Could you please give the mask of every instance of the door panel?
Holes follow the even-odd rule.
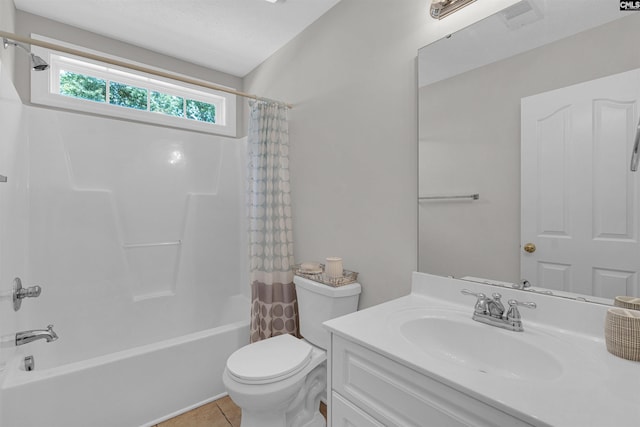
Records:
[[[638,120],[640,100],[640,69],[524,98],[521,102],[522,135],[521,148],[521,244],[534,243],[537,249],[530,254],[521,249],[521,274],[535,286],[607,297],[637,294],[640,265],[638,194],[638,174],[629,171],[630,156]]]

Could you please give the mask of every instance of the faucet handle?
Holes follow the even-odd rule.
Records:
[[[517,306],[521,306],[533,309],[537,307],[536,303],[532,302],[521,302],[513,299],[508,300],[509,308],[506,316],[506,320],[510,323],[514,331],[523,331],[521,316],[517,307]]]
[[[507,321],[518,321],[522,318],[517,307],[518,306],[526,307],[532,309],[538,308],[535,302],[521,302],[514,299],[508,300],[509,308],[507,315]]]
[[[461,292],[462,294],[467,295],[474,296],[479,299],[482,298],[482,299],[486,298],[486,295],[482,293],[476,293],[471,291],[467,289],[462,289]]]
[[[41,287],[37,285],[26,288],[23,288],[20,293],[19,292],[18,298],[37,297],[41,294]]]
[[[521,302],[514,299],[510,299],[509,301],[508,299],[508,303],[511,307],[520,306],[526,307],[532,309],[533,309],[537,308],[537,304],[534,302]]]
[[[475,296],[477,299],[474,309],[476,314],[486,314],[488,311],[487,304],[488,300],[485,294],[481,293],[475,293],[467,289],[464,289],[460,292],[465,295]]]

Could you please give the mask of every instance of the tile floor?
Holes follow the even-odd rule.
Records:
[[[158,424],[156,427],[240,427],[241,412],[240,408],[236,406],[230,398],[228,396],[209,403],[173,418]]]
[[[240,427],[241,411],[227,395],[226,397],[219,399],[156,425],[155,427]],[[326,420],[326,404],[320,403],[320,410]]]

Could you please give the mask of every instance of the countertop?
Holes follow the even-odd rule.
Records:
[[[350,340],[496,408],[537,426],[580,427],[636,427],[640,425],[640,363],[621,359],[607,352],[604,340],[604,320],[608,306],[509,289],[499,289],[489,285],[418,273],[414,273],[411,294],[367,309],[326,322],[325,326],[333,333]],[[502,292],[504,301],[510,298],[537,302],[537,310],[520,309],[525,332],[513,332],[487,325],[480,326],[495,329],[495,334],[519,334],[514,337],[505,336],[504,359],[511,358],[508,343],[513,338],[534,344],[540,342],[551,343],[546,350],[553,353],[562,363],[561,372],[550,375],[541,372],[539,376],[524,378],[491,375],[434,357],[422,351],[417,351],[416,346],[398,332],[398,323],[426,309],[444,308],[454,313],[467,313],[471,318],[475,300],[459,293],[463,289],[486,293]]]

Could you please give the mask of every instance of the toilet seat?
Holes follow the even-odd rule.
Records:
[[[313,348],[310,344],[291,335],[284,334],[254,343],[241,348],[232,354],[227,361],[227,370],[231,377],[239,383],[250,384],[267,384],[283,380],[292,376],[299,372],[310,362]]]

